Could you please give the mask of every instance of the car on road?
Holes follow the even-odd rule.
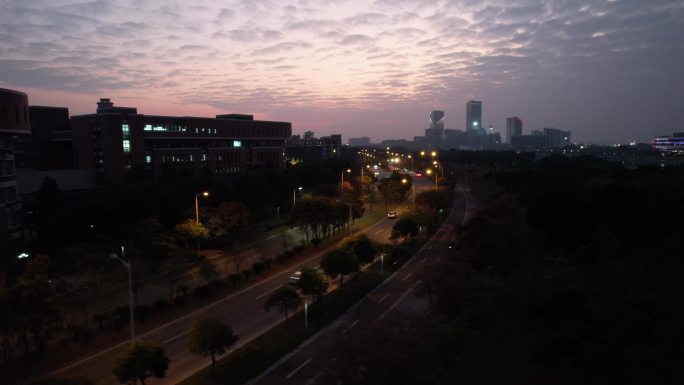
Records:
[[[302,273],[301,270],[298,270],[290,276],[289,281],[289,285],[296,285],[301,278]]]
[[[393,219],[397,218],[397,213],[395,211],[391,211],[387,213],[387,218]]]

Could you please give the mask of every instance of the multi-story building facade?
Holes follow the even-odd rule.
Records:
[[[289,162],[311,161],[335,158],[339,158],[342,150],[342,138],[340,134],[335,134],[319,138],[316,138],[314,132],[308,130],[303,137],[294,135],[286,141],[286,156]]]
[[[483,107],[481,101],[471,101],[466,102],[466,130],[468,137],[469,145],[474,146],[479,146],[482,138],[485,134],[485,131],[482,125],[482,117]]]
[[[30,135],[30,124],[28,106],[28,96],[24,93],[6,89],[0,89],[0,258],[6,259],[16,251],[15,246],[22,236],[21,219],[21,205],[17,191],[16,165],[15,158],[15,145],[18,138]]]
[[[511,137],[518,136],[522,135],[523,122],[521,118],[515,116],[507,118],[506,139],[506,144],[511,144]]]
[[[135,108],[114,106],[109,99],[101,99],[95,114],[75,116],[69,119],[77,168],[94,168],[99,184],[115,184],[124,182],[128,176],[141,175],[148,177],[197,177],[204,168],[217,177],[233,177],[241,175],[249,168],[268,168],[280,171],[284,168],[284,143],[291,135],[291,123],[253,120],[252,115],[219,115],[215,118],[159,116],[139,114]]]

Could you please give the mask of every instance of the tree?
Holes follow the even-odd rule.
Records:
[[[320,297],[326,292],[328,285],[323,278],[315,269],[307,268],[301,268],[301,276],[296,285],[302,292],[304,294],[311,295],[313,301]]]
[[[114,368],[113,372],[120,383],[124,384],[138,379],[142,385],[145,385],[145,379],[150,377],[159,378],[164,378],[169,365],[170,360],[166,355],[164,349],[150,342],[142,341],[137,341],[128,353],[124,356],[118,359]]]
[[[189,352],[203,356],[210,355],[212,360],[212,374],[215,369],[215,354],[224,354],[239,338],[234,335],[230,326],[222,323],[219,319],[202,313],[196,320],[193,327],[190,339]]]
[[[160,269],[162,281],[168,286],[170,301],[174,300],[176,296],[176,289],[186,280],[187,264],[186,260],[181,255],[173,255],[163,262]]]
[[[235,274],[240,274],[241,272],[241,266],[248,258],[249,260],[249,256],[247,253],[243,252],[235,252],[228,255],[228,258],[226,262],[228,263],[228,262],[233,264],[235,270]]]
[[[186,221],[175,226],[175,232],[180,241],[186,244],[189,252],[191,241],[199,239],[207,239],[209,236],[209,230],[201,223],[199,223],[192,219],[185,220]]]
[[[220,204],[216,215],[220,220],[227,234],[234,239],[240,237],[248,225],[249,217],[249,211],[241,202],[224,202]]]
[[[359,268],[359,264],[353,254],[346,250],[342,249],[336,249],[326,253],[320,264],[327,276],[334,277],[339,276],[340,281],[339,286],[342,288],[344,276],[350,273],[358,271]]]
[[[284,314],[286,319],[288,318],[288,314],[290,310],[295,311],[301,302],[301,298],[295,290],[287,286],[283,286],[275,291],[267,300],[265,306],[265,310],[270,311],[273,307]]]
[[[416,236],[419,231],[417,222],[413,218],[409,217],[403,217],[394,224],[392,231],[391,239],[395,239],[399,237]]]
[[[376,251],[372,243],[369,238],[366,234],[361,234],[356,240],[353,247],[353,251],[358,261],[365,264],[370,263],[373,261]]]

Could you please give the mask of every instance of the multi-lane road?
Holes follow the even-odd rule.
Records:
[[[399,314],[406,312],[421,314],[427,309],[427,303],[413,295],[414,279],[424,264],[436,264],[451,251],[450,246],[456,241],[455,226],[467,220],[469,213],[469,200],[467,191],[459,189],[459,195],[452,211],[433,238],[413,257],[380,286],[370,293],[352,309],[343,315],[330,326],[307,341],[297,350],[291,353],[249,383],[249,385],[326,384],[336,384],[338,379],[335,373],[336,345],[340,339],[355,338],[362,329],[373,325],[391,314]]]
[[[268,312],[264,311],[264,303],[268,295],[278,288],[286,284],[290,275],[301,266],[316,267],[322,255],[318,254],[290,269],[285,270],[260,282],[256,283],[201,309],[138,336],[139,339],[160,343],[171,360],[165,379],[150,379],[150,384],[175,384],[210,364],[210,360],[187,352],[189,335],[194,319],[202,312],[215,316],[231,326],[233,330],[240,338],[233,349],[243,345],[282,321],[282,315],[276,311]],[[125,342],[70,364],[53,373],[51,375],[68,377],[75,376],[89,378],[99,385],[113,385],[118,383],[112,372],[116,360],[128,350],[130,343]],[[385,218],[364,230],[372,239],[387,242],[395,220]],[[430,182],[416,177],[416,190],[430,187]],[[405,210],[409,207],[398,207],[398,211]]]

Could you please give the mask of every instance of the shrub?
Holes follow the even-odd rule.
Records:
[[[311,241],[312,244],[317,247],[322,243],[322,239],[320,238],[312,238]]]
[[[154,301],[152,304],[153,307],[159,314],[164,315],[166,310],[168,307],[169,303],[167,299],[163,297]]]
[[[245,270],[242,272],[242,276],[243,274],[245,280],[248,280],[253,272],[252,270]]]
[[[178,296],[174,298],[174,305],[177,307],[183,307],[186,303],[187,301],[186,296]]]
[[[276,257],[276,261],[280,264],[285,264],[288,260],[289,259],[287,255],[283,253],[284,254],[278,254]]]
[[[231,284],[232,286],[236,286],[242,279],[242,275],[233,273],[228,276],[227,279]]]
[[[134,310],[134,314],[136,321],[143,322],[148,318],[150,314],[152,309],[150,305],[144,305],[140,304],[135,306]]]
[[[264,264],[259,262],[255,262],[252,266],[252,271],[257,275],[261,274],[265,268]]]
[[[206,285],[201,285],[194,288],[193,291],[194,296],[201,299],[207,298],[212,296],[213,294],[213,288],[208,284],[204,284]]]

